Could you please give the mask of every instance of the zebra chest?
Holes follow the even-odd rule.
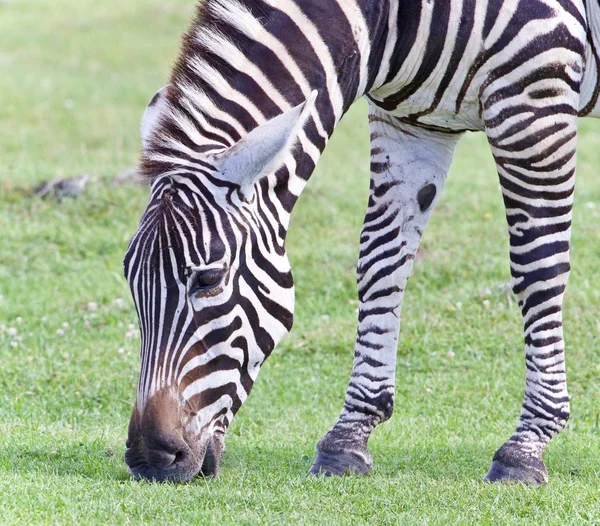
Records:
[[[458,82],[453,85],[442,88],[433,78],[417,87],[414,92],[407,96],[405,94],[405,85],[399,83],[387,85],[368,96],[372,103],[384,110],[388,114],[401,119],[409,121],[413,124],[456,131],[466,130],[477,131],[483,130],[483,125],[479,111],[479,104],[476,87],[471,86],[463,93]],[[395,101],[391,105],[390,101]]]

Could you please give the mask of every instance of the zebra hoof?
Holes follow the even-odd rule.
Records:
[[[346,474],[359,475],[364,475],[369,474],[372,470],[372,463],[370,457],[366,460],[352,453],[346,452],[326,452],[318,451],[317,456],[309,472],[314,475],[324,475],[328,477],[333,476],[342,476]]]
[[[548,475],[546,467],[542,460],[535,456],[524,454],[514,447],[508,447],[504,446],[495,454],[490,470],[484,478],[484,482],[519,482],[532,485],[545,485],[548,481]]]

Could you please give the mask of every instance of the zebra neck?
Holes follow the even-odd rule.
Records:
[[[355,100],[367,92],[376,82],[380,67],[381,57],[371,53],[371,46],[384,47],[391,15],[388,0],[377,1],[361,0],[354,2],[335,0],[206,0],[199,6],[196,19],[185,38],[180,58],[172,78],[174,85],[190,84],[206,93],[219,109],[234,117],[248,132],[262,118],[271,118],[290,106],[300,104],[314,88],[319,91],[323,127],[330,135],[339,119]]]

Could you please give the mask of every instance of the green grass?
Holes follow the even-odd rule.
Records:
[[[182,485],[160,485],[132,482],[123,460],[125,435],[138,372],[138,340],[125,338],[129,326],[137,320],[121,270],[122,256],[147,200],[147,189],[110,186],[108,179],[136,162],[139,140],[138,122],[149,97],[165,82],[194,0],[57,0],[43,9],[35,0],[0,1],[0,94],[0,233],[0,324],[18,329],[17,348],[5,329],[0,336],[0,524],[139,524],[600,524],[600,381],[599,337],[600,187],[600,122],[582,121],[573,243],[573,268],[566,301],[565,319],[572,418],[566,431],[553,441],[545,457],[551,476],[548,487],[494,486],[480,483],[496,448],[512,433],[519,413],[524,380],[521,323],[515,302],[499,287],[508,281],[507,236],[497,179],[483,136],[470,134],[462,140],[445,193],[427,232],[405,299],[399,354],[396,412],[392,420],[376,430],[370,443],[376,470],[367,478],[315,479],[307,476],[317,440],[336,422],[352,364],[356,301],[354,271],[359,233],[368,190],[368,139],[364,103],[359,103],[342,124],[294,213],[288,246],[297,285],[296,327],[264,367],[253,392],[230,428],[222,472],[216,480],[198,480]],[[28,198],[19,191],[41,180],[85,172],[98,179],[82,199],[59,204]],[[97,312],[87,311],[88,302],[98,302]]]

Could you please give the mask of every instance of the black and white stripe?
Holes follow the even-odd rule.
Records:
[[[142,169],[153,186],[150,203],[126,256],[125,269],[138,311],[142,333],[141,374],[130,430],[128,461],[135,474],[148,478],[188,478],[201,470],[216,471],[222,444],[210,438],[223,433],[250,391],[262,363],[293,324],[293,281],[284,246],[291,212],[339,120],[358,97],[368,97],[372,147],[371,194],[361,238],[358,272],[359,314],[354,367],[342,413],[336,426],[321,440],[312,472],[369,472],[372,462],[366,444],[373,428],[393,414],[396,351],[403,294],[423,231],[440,195],[458,139],[467,130],[486,132],[497,166],[508,218],[513,287],[523,314],[527,371],[525,399],[515,435],[497,452],[488,480],[517,479],[541,484],[548,477],[541,456],[548,441],[565,426],[569,412],[564,363],[561,305],[569,270],[569,249],[578,115],[600,116],[599,81],[600,6],[597,1],[439,0],[205,0],[185,40],[170,83],[152,99],[144,120]],[[157,428],[166,436],[162,447],[174,455],[171,463],[151,457]],[[180,431],[164,431],[166,417],[178,420],[166,426]],[[176,460],[175,449],[191,458]]]

